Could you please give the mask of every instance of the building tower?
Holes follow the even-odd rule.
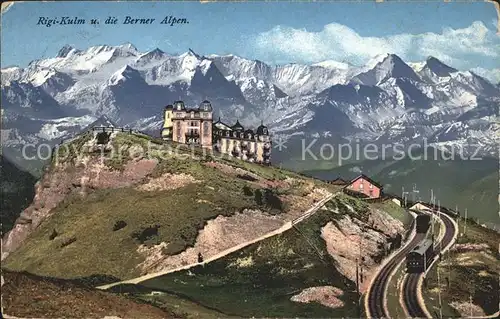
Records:
[[[199,107],[200,121],[201,142],[200,144],[204,147],[211,148],[213,143],[213,109],[210,102],[206,100],[204,100]]]
[[[257,161],[260,162],[267,164],[270,164],[271,158],[271,140],[269,134],[268,128],[261,123],[261,125],[257,128],[256,132],[257,138]]]
[[[173,106],[168,104],[165,108],[164,113],[164,120],[163,127],[161,133],[162,138],[165,140],[172,140],[173,128],[173,123],[172,119],[173,111]]]

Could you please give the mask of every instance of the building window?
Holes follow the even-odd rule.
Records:
[[[209,131],[209,127],[210,129],[209,125],[210,123],[208,122],[206,122],[202,125],[204,125],[203,131],[204,129],[204,135],[208,136],[210,132]]]
[[[364,186],[363,183],[360,183],[359,185],[359,189],[363,189]]]
[[[371,189],[373,189],[373,184],[370,184],[369,187]]]

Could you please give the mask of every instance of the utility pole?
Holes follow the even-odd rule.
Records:
[[[413,193],[412,197],[414,202],[415,202],[415,196],[418,192],[419,194],[419,191],[416,186],[416,184],[413,184],[413,188],[412,193]]]
[[[465,216],[464,227],[463,231],[465,236],[466,231],[467,221],[467,208],[465,208]]]
[[[473,316],[473,310],[472,299],[472,295],[470,294],[469,298],[470,314],[470,318],[474,317]]]
[[[438,286],[439,287],[438,292],[439,307],[439,311],[440,319],[442,319],[442,307],[441,292],[440,275],[439,263],[435,266],[437,266],[437,270]]]
[[[360,264],[359,268],[360,274],[360,281],[362,284],[363,280],[363,273],[362,266],[363,268],[362,260],[363,262],[362,249],[362,239],[363,239],[362,235],[364,232],[364,226],[362,229],[362,233],[360,233],[359,240],[359,256]]]
[[[404,189],[404,185],[402,188],[402,198],[404,201],[404,206],[406,209],[407,205],[407,196],[409,193],[410,192],[405,192]]]
[[[434,228],[435,220],[434,213],[432,213],[431,216],[431,237],[434,242]],[[433,193],[433,189],[431,189],[431,200],[432,210],[435,210],[435,198]]]

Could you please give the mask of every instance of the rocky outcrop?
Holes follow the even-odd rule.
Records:
[[[290,300],[296,302],[306,303],[317,302],[325,306],[332,308],[339,308],[344,306],[344,302],[337,297],[344,295],[341,289],[331,286],[321,286],[319,287],[313,287],[305,289],[300,293],[298,295],[294,295]]]
[[[113,170],[106,166],[101,158],[93,157],[89,154],[83,154],[70,162],[54,161],[51,167],[47,167],[42,177],[35,186],[35,196],[31,205],[21,213],[14,226],[2,239],[2,255],[0,259],[4,260],[9,254],[17,249],[33,230],[37,228],[43,221],[52,215],[54,208],[70,195],[84,196],[96,189],[128,187],[143,180],[156,167],[157,161],[148,159],[137,158],[125,164],[125,170]],[[84,147],[92,147],[95,142],[92,138]]]
[[[165,271],[186,265],[198,262],[198,255],[200,252],[203,258],[209,258],[225,250],[245,242],[250,241],[263,235],[279,228],[284,224],[284,216],[273,216],[257,210],[246,210],[242,213],[237,213],[229,217],[221,216],[207,222],[206,226],[200,231],[194,246],[178,254],[170,256],[163,253],[163,250],[168,247],[169,243],[161,243],[150,248],[144,245],[139,247],[138,252],[145,256],[145,261],[139,266],[143,274]]]
[[[400,221],[396,220],[387,214],[379,210],[370,210],[368,220],[364,222],[349,215],[344,215],[340,220],[328,222],[322,229],[321,234],[326,243],[328,252],[337,263],[337,270],[346,277],[356,283],[356,268],[358,263],[360,278],[360,291],[364,291],[374,270],[380,262],[382,258],[390,249],[388,239],[404,232],[404,226]]]

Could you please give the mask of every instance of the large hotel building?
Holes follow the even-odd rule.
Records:
[[[248,161],[265,164],[270,164],[271,154],[271,139],[267,127],[262,124],[254,131],[250,129],[246,129],[237,121],[234,125],[230,126],[224,123],[219,119],[215,123],[213,120],[213,110],[210,102],[205,100],[196,108],[186,108],[184,102],[178,101],[165,107],[164,118],[164,123],[162,131],[162,138],[164,139],[186,144],[197,144],[207,148],[212,148],[217,151],[223,153]]]

